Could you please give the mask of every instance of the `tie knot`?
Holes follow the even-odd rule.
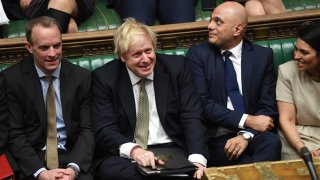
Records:
[[[147,80],[145,77],[144,79],[140,79],[138,83],[141,87],[144,87]]]
[[[46,76],[44,77],[48,83],[51,83],[55,78],[56,77],[49,75],[51,76]]]
[[[223,56],[224,54],[225,58],[229,58],[232,54],[233,53],[229,51],[225,51],[224,53],[223,51]]]

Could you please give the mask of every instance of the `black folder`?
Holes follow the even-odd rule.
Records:
[[[137,168],[143,175],[148,176],[161,176],[174,175],[178,175],[178,176],[183,174],[186,175],[192,173],[194,173],[197,169],[197,167],[192,163],[178,151],[174,149],[170,148],[157,148],[153,149],[149,149],[147,150],[152,151],[155,155],[157,157],[163,161],[165,162],[164,166],[157,165],[155,170],[150,167],[143,167],[139,165],[136,162],[135,164]]]

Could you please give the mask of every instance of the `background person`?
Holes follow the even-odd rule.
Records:
[[[123,19],[130,17],[134,18],[138,21],[148,25],[154,25],[155,19],[159,19],[161,24],[171,24],[178,23],[191,22],[195,21],[195,8],[196,0],[136,0],[106,0],[107,6],[114,8],[119,15]]]
[[[245,3],[245,8],[249,16],[254,16],[265,15],[274,14],[285,13],[286,11],[286,9],[284,5],[282,0],[247,0]]]
[[[27,18],[29,20],[33,19],[37,17],[46,15],[52,17],[57,20],[60,24],[61,29],[63,33],[73,33],[78,31],[78,25],[91,15],[93,11],[94,0],[67,0],[69,1],[61,0],[1,0],[5,11],[9,19],[11,20]]]

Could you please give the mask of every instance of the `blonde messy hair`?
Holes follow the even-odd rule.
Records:
[[[151,29],[151,28],[139,22],[138,22],[133,18],[128,18],[126,19],[125,19],[123,24],[117,29],[114,35],[114,40],[115,52],[119,57],[124,55],[124,54],[128,52],[129,48],[139,44],[141,41],[141,35],[143,35],[149,37],[151,41],[154,48],[155,50],[157,42],[156,35]]]

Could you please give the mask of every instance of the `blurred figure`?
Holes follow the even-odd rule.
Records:
[[[209,36],[208,40],[192,47],[188,51],[187,55],[196,85],[201,97],[205,118],[208,122],[210,159],[209,166],[222,166],[267,161],[280,160],[281,143],[278,136],[272,132],[277,119],[277,115],[275,95],[276,77],[274,69],[272,49],[253,44],[244,38],[248,20],[245,8],[241,4],[232,1],[228,1],[215,8],[212,14],[210,23],[208,24]]]
[[[93,11],[94,0],[67,0],[69,1],[61,0],[2,0],[2,2],[8,18],[12,20],[26,18],[30,20],[37,17],[46,15],[52,17],[57,20],[60,24],[61,29],[63,33],[72,33],[78,31],[78,25],[91,15]]]
[[[130,17],[134,18],[138,21],[148,25],[154,25],[155,19],[159,19],[161,24],[171,24],[176,23],[191,22],[195,21],[195,6],[196,0],[106,0],[108,7],[113,7],[117,12],[123,20],[124,19]]]
[[[248,16],[257,16],[262,15],[275,14],[282,13],[286,12],[286,10],[282,0],[249,0],[245,1],[245,8],[248,14]]]
[[[313,156],[320,156],[320,113],[319,109],[320,105],[320,29],[320,23],[313,23],[309,22],[302,25],[298,31],[294,54],[294,61],[290,61],[279,66],[279,71],[276,91],[277,95],[277,100],[280,117],[280,125],[281,129],[279,131],[282,143],[282,159],[287,160],[300,158],[299,156],[301,148],[305,146],[310,149]]]

